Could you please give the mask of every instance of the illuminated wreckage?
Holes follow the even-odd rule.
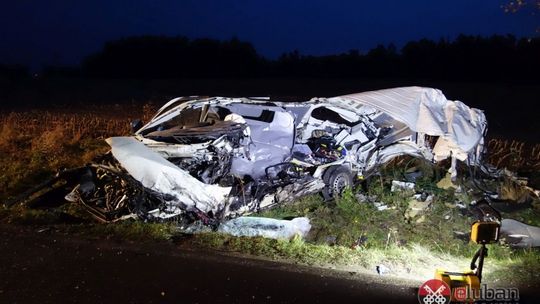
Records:
[[[479,163],[487,124],[483,111],[469,107],[459,101],[450,101],[437,89],[418,87],[403,87],[328,98],[314,98],[305,102],[278,102],[263,98],[187,97],[176,98],[164,105],[147,124],[133,122],[134,135],[129,137],[113,137],[106,140],[112,150],[87,166],[59,173],[56,179],[75,180],[65,197],[67,201],[81,203],[98,221],[109,222],[129,218],[136,218],[151,221],[178,219],[212,225],[233,218],[291,202],[308,194],[320,192],[329,200],[357,180],[370,175],[381,165],[398,156],[409,155],[434,162],[452,158],[450,172],[455,175],[457,160],[472,166]]]

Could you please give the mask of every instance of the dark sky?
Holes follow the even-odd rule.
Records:
[[[76,65],[85,56],[100,49],[105,41],[133,35],[152,34],[176,36],[182,35],[192,38],[204,37],[226,39],[233,37],[252,42],[260,54],[274,59],[284,52],[296,49],[302,53],[316,55],[337,53],[355,49],[366,51],[380,43],[387,44],[393,42],[400,48],[405,42],[422,38],[438,39],[442,37],[451,39],[460,33],[477,35],[505,34],[510,33],[520,37],[535,36],[536,18],[527,14],[505,14],[500,6],[505,0],[433,0],[417,1],[411,0],[333,1],[311,0],[304,1],[286,0],[262,0],[258,1],[238,0],[131,0],[127,1],[99,0],[82,1],[68,0],[52,0],[46,1],[17,0],[2,4],[0,11],[0,63],[19,63],[37,68],[44,64]]]

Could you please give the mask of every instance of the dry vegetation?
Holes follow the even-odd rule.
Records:
[[[508,168],[509,170],[520,171],[540,171],[540,143],[533,144],[529,144],[522,142],[513,140],[491,139],[488,143],[488,162],[499,168]]]
[[[156,109],[154,105],[150,103],[143,106],[132,105],[128,106],[103,106],[80,110],[66,109],[59,109],[51,111],[38,110],[26,112],[20,112],[0,113],[0,170],[2,174],[0,178],[0,199],[5,199],[9,196],[24,190],[33,184],[51,175],[59,169],[80,166],[92,160],[96,155],[106,152],[108,148],[103,139],[111,136],[126,135],[130,133],[129,122],[137,117],[148,120]]]

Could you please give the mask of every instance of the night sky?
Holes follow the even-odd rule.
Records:
[[[501,7],[503,0],[445,0],[405,1],[401,0],[359,1],[331,1],[313,0],[305,1],[283,0],[254,1],[240,0],[181,0],[171,1],[134,0],[126,1],[96,0],[88,1],[54,0],[44,1],[18,0],[3,4],[0,13],[0,63],[28,65],[35,69],[45,64],[62,65],[77,65],[84,56],[101,49],[105,41],[133,35],[182,35],[192,38],[206,38],[229,39],[233,37],[252,42],[260,54],[270,58],[275,58],[284,52],[297,50],[304,54],[317,55],[332,54],[355,49],[366,51],[378,44],[394,43],[398,48],[408,41],[424,38],[435,39],[444,38],[453,39],[460,33],[475,35],[513,34],[519,37],[532,37],[535,33],[537,18],[528,14],[505,14]]]

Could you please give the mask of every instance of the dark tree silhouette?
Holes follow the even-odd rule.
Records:
[[[540,58],[540,39],[519,39],[510,35],[497,35],[486,37],[461,35],[452,41],[443,39],[436,41],[425,39],[409,42],[400,51],[393,45],[379,45],[365,54],[355,50],[340,54],[324,56],[306,56],[296,50],[282,55],[276,60],[268,60],[259,55],[251,44],[234,38],[227,41],[204,39],[191,40],[184,37],[161,37],[152,36],[134,37],[108,42],[101,51],[86,58],[82,66],[82,75],[88,77],[111,78],[221,78],[256,77],[324,77],[347,78],[367,77],[374,78],[399,78],[496,81],[539,80]],[[49,75],[57,75],[62,73],[62,69],[49,68]],[[74,70],[63,70],[66,75],[77,75]]]
[[[252,75],[256,73],[257,64],[262,60],[250,43],[242,42],[235,38],[223,42],[210,39],[200,39],[192,40],[182,37],[143,36],[123,39],[106,43],[102,51],[86,58],[83,63],[83,70],[86,75],[96,77],[158,78],[185,77],[236,77]]]
[[[16,80],[28,78],[30,77],[29,71],[27,67],[20,65],[10,65],[0,64],[0,79],[9,80]]]

